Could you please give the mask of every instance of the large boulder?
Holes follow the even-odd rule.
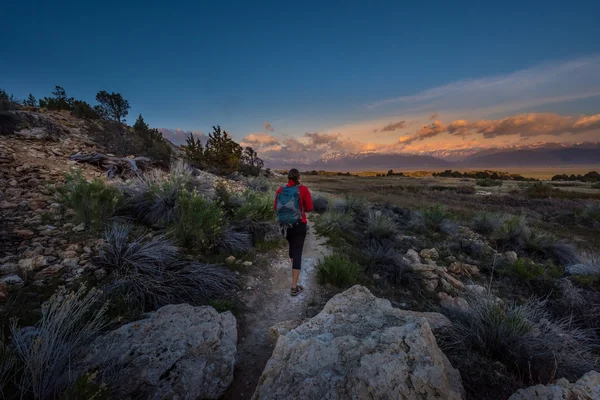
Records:
[[[510,397],[509,400],[562,400],[566,399],[571,400],[593,400],[600,399],[600,372],[592,371],[586,374],[572,385],[567,379],[560,379],[553,384],[547,385],[538,385],[519,390]]]
[[[252,399],[390,399],[395,398],[418,399],[462,399],[463,389],[458,371],[453,368],[438,346],[429,324],[422,314],[416,316],[392,307],[389,301],[376,298],[365,287],[355,286],[332,298],[318,315],[278,338],[274,351],[259,381]]]
[[[109,369],[115,372],[115,384],[121,397],[136,396],[147,399],[219,399],[232,382],[236,352],[237,333],[235,317],[229,312],[219,313],[211,307],[194,307],[186,304],[165,306],[150,314],[145,319],[125,325],[97,339],[91,346],[91,350],[84,364],[84,369]]]

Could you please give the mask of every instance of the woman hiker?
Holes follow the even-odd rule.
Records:
[[[313,202],[309,189],[299,183],[300,173],[297,169],[291,169],[288,173],[288,183],[277,190],[275,198],[274,207],[282,232],[289,244],[289,256],[292,263],[292,276],[291,295],[296,296],[303,291],[303,287],[298,284],[301,266],[303,247],[307,232],[307,225],[306,212],[312,211],[313,207]]]

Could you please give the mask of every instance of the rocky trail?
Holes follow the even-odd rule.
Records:
[[[240,300],[244,308],[242,315],[238,316],[238,352],[233,382],[223,399],[249,399],[253,394],[259,378],[272,354],[274,342],[270,337],[269,331],[273,325],[286,321],[300,320],[311,317],[319,311],[327,300],[324,290],[317,282],[315,268],[320,258],[328,252],[323,239],[318,237],[309,223],[309,228],[304,247],[300,283],[304,288],[304,292],[295,297],[290,296],[291,268],[286,246],[278,250],[275,257],[269,263],[256,265],[244,276],[243,285],[240,295]]]

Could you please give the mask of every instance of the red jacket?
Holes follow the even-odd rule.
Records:
[[[313,210],[313,204],[312,197],[308,188],[300,184],[299,187],[300,202],[300,206],[302,213],[302,222],[307,224],[306,212],[309,212]],[[274,205],[274,210],[278,209],[277,208],[277,195],[281,192],[282,188],[281,187],[277,190]],[[295,181],[289,180],[286,186],[290,187],[295,185]]]

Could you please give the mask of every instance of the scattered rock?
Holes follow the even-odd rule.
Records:
[[[429,249],[424,249],[419,253],[422,258],[431,260],[435,260],[439,258],[439,255],[437,249],[433,248]]]
[[[5,263],[1,265],[0,266],[0,275],[11,274],[18,271],[19,269],[19,265],[15,263]]]
[[[22,238],[29,238],[33,236],[34,236],[34,232],[32,230],[26,229],[16,229],[12,232]]]
[[[49,265],[49,260],[47,256],[37,255],[36,257],[30,258],[21,259],[18,263],[19,268],[25,273]]]
[[[449,272],[459,275],[468,275],[466,276],[478,275],[480,272],[479,268],[476,266],[460,262],[453,262],[448,269]]]
[[[392,307],[389,301],[376,298],[365,287],[355,286],[333,297],[319,314],[278,339],[275,349],[259,381],[252,399],[344,399],[348,398],[391,399],[407,398],[448,399],[462,399],[464,392],[459,375],[437,345],[429,324],[425,318],[416,318]]]
[[[464,288],[467,293],[478,296],[483,296],[487,294],[487,289],[479,285],[465,285]]]
[[[415,264],[420,264],[421,262],[421,260],[418,253],[413,249],[409,249],[406,254],[407,259],[412,263]]]
[[[240,264],[244,267],[251,267],[253,265],[251,261],[245,261]]]
[[[232,255],[230,256],[229,256],[225,259],[225,263],[228,265],[233,265],[235,263],[236,259],[236,257]]]
[[[86,224],[82,223],[78,225],[73,227],[72,230],[72,231],[77,233],[78,232],[83,232],[85,229],[85,225]]]
[[[77,268],[77,267],[79,263],[79,258],[75,257],[73,258],[66,258],[62,260],[61,264],[66,267],[73,268]]]
[[[62,271],[65,267],[63,265],[55,264],[55,265],[45,268],[36,274],[34,277],[35,280],[44,280],[54,278],[60,275]]]
[[[0,278],[0,282],[7,285],[10,290],[14,289],[18,289],[24,285],[24,281],[23,280],[19,275],[13,274]]]
[[[440,305],[443,307],[448,308],[465,309],[469,307],[468,302],[464,299],[460,297],[453,297],[444,292],[438,292],[438,296],[440,300]]]
[[[133,396],[148,399],[219,399],[232,381],[236,351],[237,334],[235,317],[229,312],[219,313],[210,306],[195,307],[185,304],[164,306],[155,312],[148,314],[147,318],[127,324],[97,339],[90,347],[90,351],[84,363],[84,368],[89,370],[101,365],[111,365],[119,371],[118,382],[120,390],[118,398]]]
[[[563,378],[552,384],[546,385],[538,385],[519,390],[510,397],[509,400],[560,400],[564,399],[573,400],[589,400],[600,399],[600,372],[592,371],[587,373],[576,382],[572,384],[567,380]]]
[[[516,252],[514,251],[507,251],[503,254],[505,259],[509,262],[514,262],[518,260],[518,256]]]

